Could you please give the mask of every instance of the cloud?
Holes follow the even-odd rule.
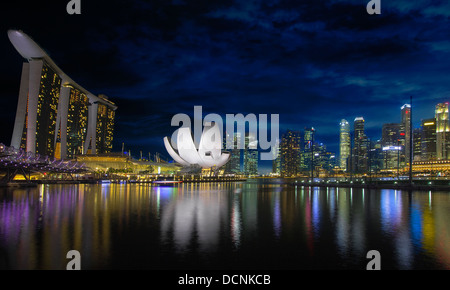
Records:
[[[117,112],[116,141],[127,140],[151,147],[154,140],[171,132],[170,117],[177,113],[191,113],[194,105],[202,105],[206,111],[220,113],[279,113],[282,127],[301,130],[306,126],[315,126],[326,141],[333,145],[338,134],[337,125],[342,118],[352,119],[362,114],[373,127],[370,132],[376,132],[376,127],[384,122],[397,122],[400,106],[412,95],[424,109],[418,110],[418,119],[433,114],[434,103],[449,97],[448,76],[450,45],[448,41],[449,21],[449,1],[382,1],[382,15],[368,15],[365,10],[366,1],[230,1],[140,1],[83,1],[83,14],[79,18],[69,17],[60,3],[39,10],[40,14],[33,14],[34,8],[20,7],[22,3],[13,4],[2,24],[6,31],[8,25],[24,30],[48,51],[59,66],[75,80],[94,93],[106,93],[119,107]],[[2,69],[1,76],[8,81],[6,95],[15,95],[18,89],[22,61],[5,37],[1,52],[12,57],[5,60],[7,67]],[[15,101],[10,103],[7,111],[15,111]],[[12,83],[12,74],[17,80]]]

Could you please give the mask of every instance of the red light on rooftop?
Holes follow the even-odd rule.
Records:
[[[400,133],[401,136],[405,136],[405,133],[401,132],[403,133]]]

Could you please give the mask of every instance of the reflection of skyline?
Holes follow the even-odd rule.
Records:
[[[345,267],[359,267],[358,263],[365,263],[365,254],[375,246],[381,253],[383,262],[393,268],[412,269],[434,265],[434,259],[443,269],[450,269],[450,233],[448,227],[450,200],[448,193],[436,192],[417,192],[410,194],[401,191],[387,190],[380,191],[337,188],[324,189],[304,187],[289,187],[282,184],[259,184],[255,182],[241,183],[219,183],[185,184],[173,187],[154,187],[146,185],[42,185],[35,189],[3,189],[0,198],[0,257],[9,263],[7,267],[17,269],[64,269],[67,262],[65,255],[69,249],[78,249],[82,256],[82,264],[87,268],[107,268],[111,262],[133,256],[149,254],[155,252],[173,251],[172,255],[196,254],[213,259],[217,252],[233,252],[246,257],[246,251],[257,251],[258,255],[251,259],[265,261],[264,256],[272,257],[271,264],[285,254],[294,267],[308,267],[308,262],[328,258],[343,262]],[[141,250],[141,245],[149,245]],[[134,261],[124,260],[128,264]]]
[[[89,188],[84,185],[78,185],[64,186],[64,190],[60,190],[60,186],[53,186],[51,190],[49,186],[42,185],[36,190],[30,189],[4,193],[12,200],[2,200],[0,207],[0,236],[1,246],[5,248],[7,252],[11,253],[6,259],[9,267],[13,269],[64,269],[67,262],[66,255],[69,250],[74,249],[83,253],[83,262],[89,264],[99,261],[105,262],[106,254],[109,250],[110,242],[109,236],[111,223],[109,219],[111,214],[109,211],[104,211],[99,205],[103,202],[92,195]]]
[[[223,190],[210,188],[209,184],[205,183],[193,189],[193,184],[180,186],[177,191],[177,198],[171,200],[162,211],[161,218],[161,236],[163,243],[167,243],[167,240],[173,240],[177,251],[186,251],[194,238],[199,246],[201,251],[209,251],[214,249],[219,244],[219,233],[220,225],[223,221],[227,222],[225,216],[227,214],[228,206],[225,201],[226,197]],[[158,188],[157,191],[169,191],[174,190],[171,188]]]

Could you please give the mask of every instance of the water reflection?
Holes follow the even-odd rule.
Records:
[[[219,232],[221,221],[226,220],[226,215],[229,209],[228,208],[224,191],[219,188],[213,188],[207,184],[202,184],[194,189],[194,184],[192,184],[178,187],[177,196],[168,203],[162,211],[161,218],[161,230],[163,243],[168,243],[173,242],[177,251],[184,251],[188,249],[191,243],[196,243],[200,247],[200,251],[208,251],[215,248],[219,242]],[[158,191],[173,191],[176,189],[170,188],[157,188]],[[238,209],[235,214],[239,214]]]
[[[183,267],[212,266],[230,268],[245,265],[250,268],[349,268],[364,269],[367,262],[365,255],[371,249],[379,250],[382,256],[382,267],[392,269],[450,269],[450,195],[446,192],[407,192],[392,190],[367,190],[361,189],[292,187],[282,183],[265,183],[257,180],[241,183],[217,183],[183,184],[172,187],[129,184],[91,185],[44,185],[29,189],[0,188],[0,269],[64,269],[68,261],[64,255],[73,248],[81,252],[83,269]]]

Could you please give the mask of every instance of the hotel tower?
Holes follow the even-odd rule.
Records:
[[[26,61],[23,63],[17,110],[13,133],[11,141],[11,146],[24,149],[25,151],[60,159],[72,158],[78,154],[110,153],[112,149],[113,131],[116,106],[103,95],[94,95],[76,83],[62,71],[39,45],[34,42],[30,37],[21,31],[9,30],[8,37],[15,48]]]

